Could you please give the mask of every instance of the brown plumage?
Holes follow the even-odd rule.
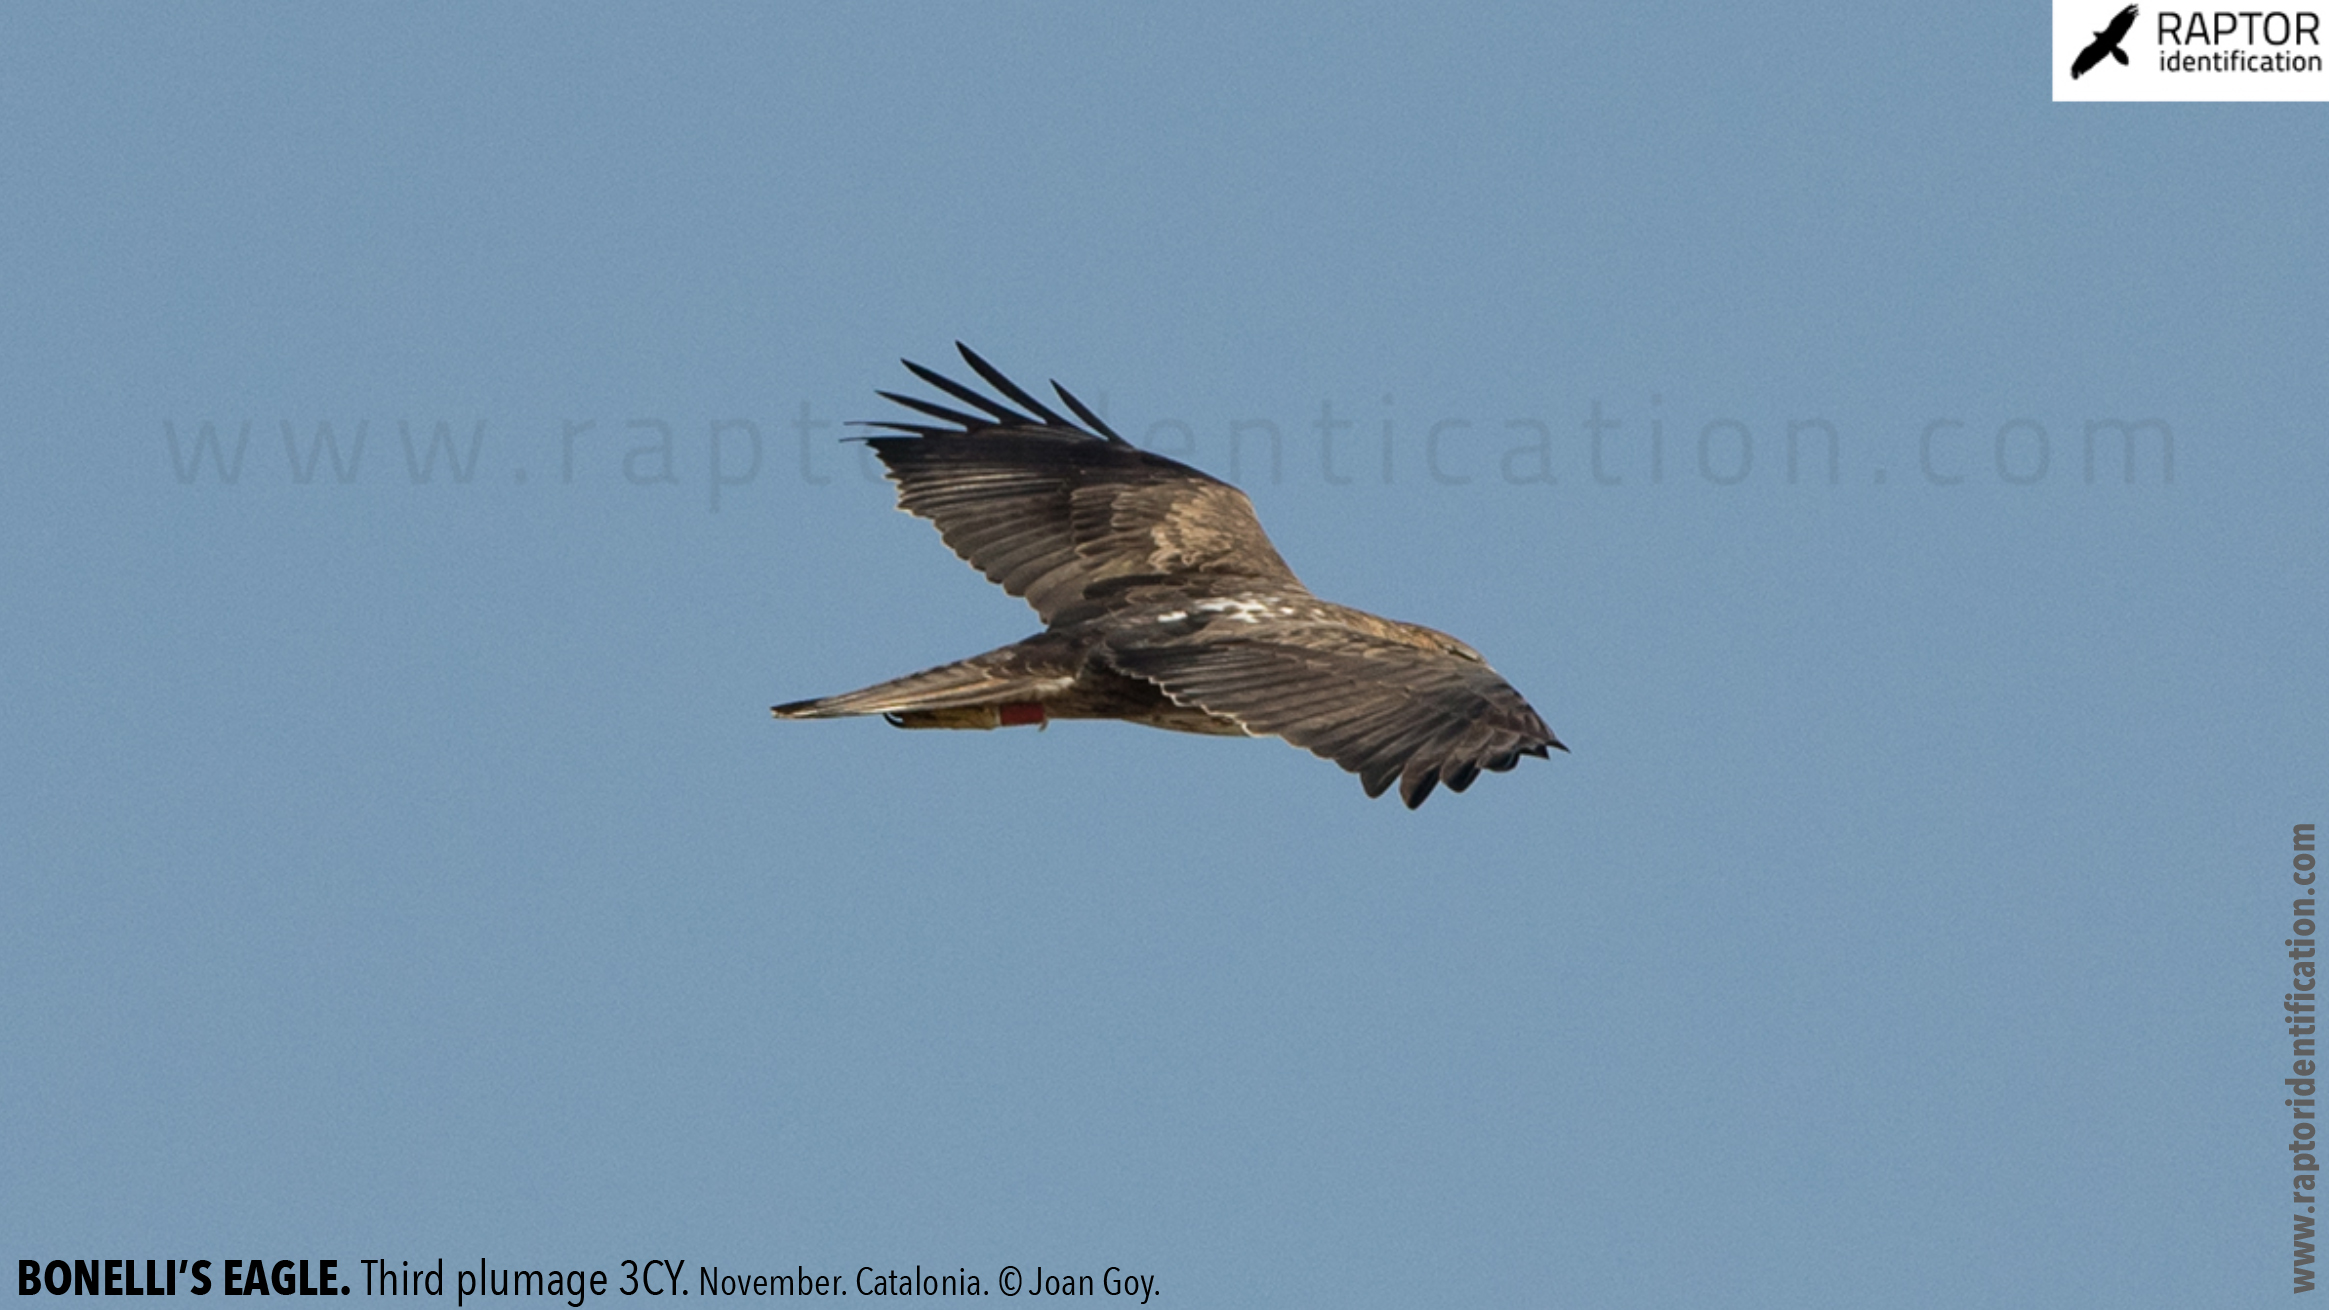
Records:
[[[933,522],[954,552],[1037,611],[1047,630],[1012,646],[850,693],[773,707],[777,718],[800,719],[876,714],[903,728],[989,728],[1076,718],[1119,719],[1172,730],[1229,735],[1277,735],[1357,774],[1371,798],[1398,781],[1407,806],[1419,806],[1439,783],[1461,792],[1478,776],[1563,747],[1536,712],[1467,645],[1432,629],[1385,619],[1311,596],[1269,542],[1243,493],[1182,463],[1132,446],[1056,382],[1052,387],[1080,423],[1061,417],[958,342],[964,360],[1004,398],[998,401],[907,360],[909,371],[970,410],[884,391],[882,396],[939,422],[879,422],[886,434],[865,438],[899,488],[899,507]]]

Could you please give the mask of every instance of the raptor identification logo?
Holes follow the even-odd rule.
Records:
[[[2057,101],[2329,101],[2329,47],[2324,46],[2323,10],[2309,7],[2230,10],[2189,8],[2169,2],[2157,6],[2113,0],[2054,0],[2052,100]]]

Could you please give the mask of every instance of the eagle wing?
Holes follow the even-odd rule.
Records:
[[[1087,427],[1067,420],[1015,385],[967,347],[956,343],[966,362],[1005,398],[1002,402],[906,360],[916,376],[978,412],[889,392],[880,393],[938,423],[888,422],[869,424],[888,433],[865,438],[898,486],[900,508],[931,521],[953,551],[1011,594],[1026,599],[1046,623],[1096,591],[1165,583],[1212,591],[1224,583],[1259,583],[1281,592],[1307,594],[1268,539],[1243,492],[1185,465],[1131,445],[1056,382],[1059,397]]]
[[[1280,736],[1359,775],[1369,797],[1378,796],[1396,779],[1408,807],[1418,807],[1440,782],[1460,793],[1483,771],[1508,771],[1523,754],[1544,757],[1559,742],[1533,708],[1492,668],[1475,658],[1319,619],[1276,620],[1230,602],[1220,607],[1240,621],[1211,623],[1196,631],[1171,633],[1171,624],[1129,624],[1108,637],[1107,660],[1121,671],[1156,682],[1174,701],[1232,719],[1255,734]]]

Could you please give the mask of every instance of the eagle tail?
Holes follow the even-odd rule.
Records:
[[[1072,687],[1082,656],[1048,633],[986,653],[836,696],[798,701],[772,707],[775,717],[783,719],[819,719],[881,714],[898,727],[977,729],[1044,723],[1043,701]]]

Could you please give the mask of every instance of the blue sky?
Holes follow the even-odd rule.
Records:
[[[1565,7],[1519,11],[1005,7],[14,11],[0,30],[0,870],[0,1243],[13,1258],[302,1256],[591,1269],[662,1256],[726,1269],[1139,1270],[1175,1305],[2234,1305],[2285,1296],[2287,834],[2324,805],[2324,121],[2315,106],[2050,105],[2039,10]],[[1408,812],[1295,749],[1083,723],[980,735],[768,720],[770,703],[844,690],[1028,635],[1037,621],[900,513],[841,436],[959,337],[1031,384],[1056,376],[1138,438],[1245,486],[1285,557],[1321,595],[1453,632],[1488,654],[1575,750]],[[2118,423],[2142,423],[2128,482]]]

